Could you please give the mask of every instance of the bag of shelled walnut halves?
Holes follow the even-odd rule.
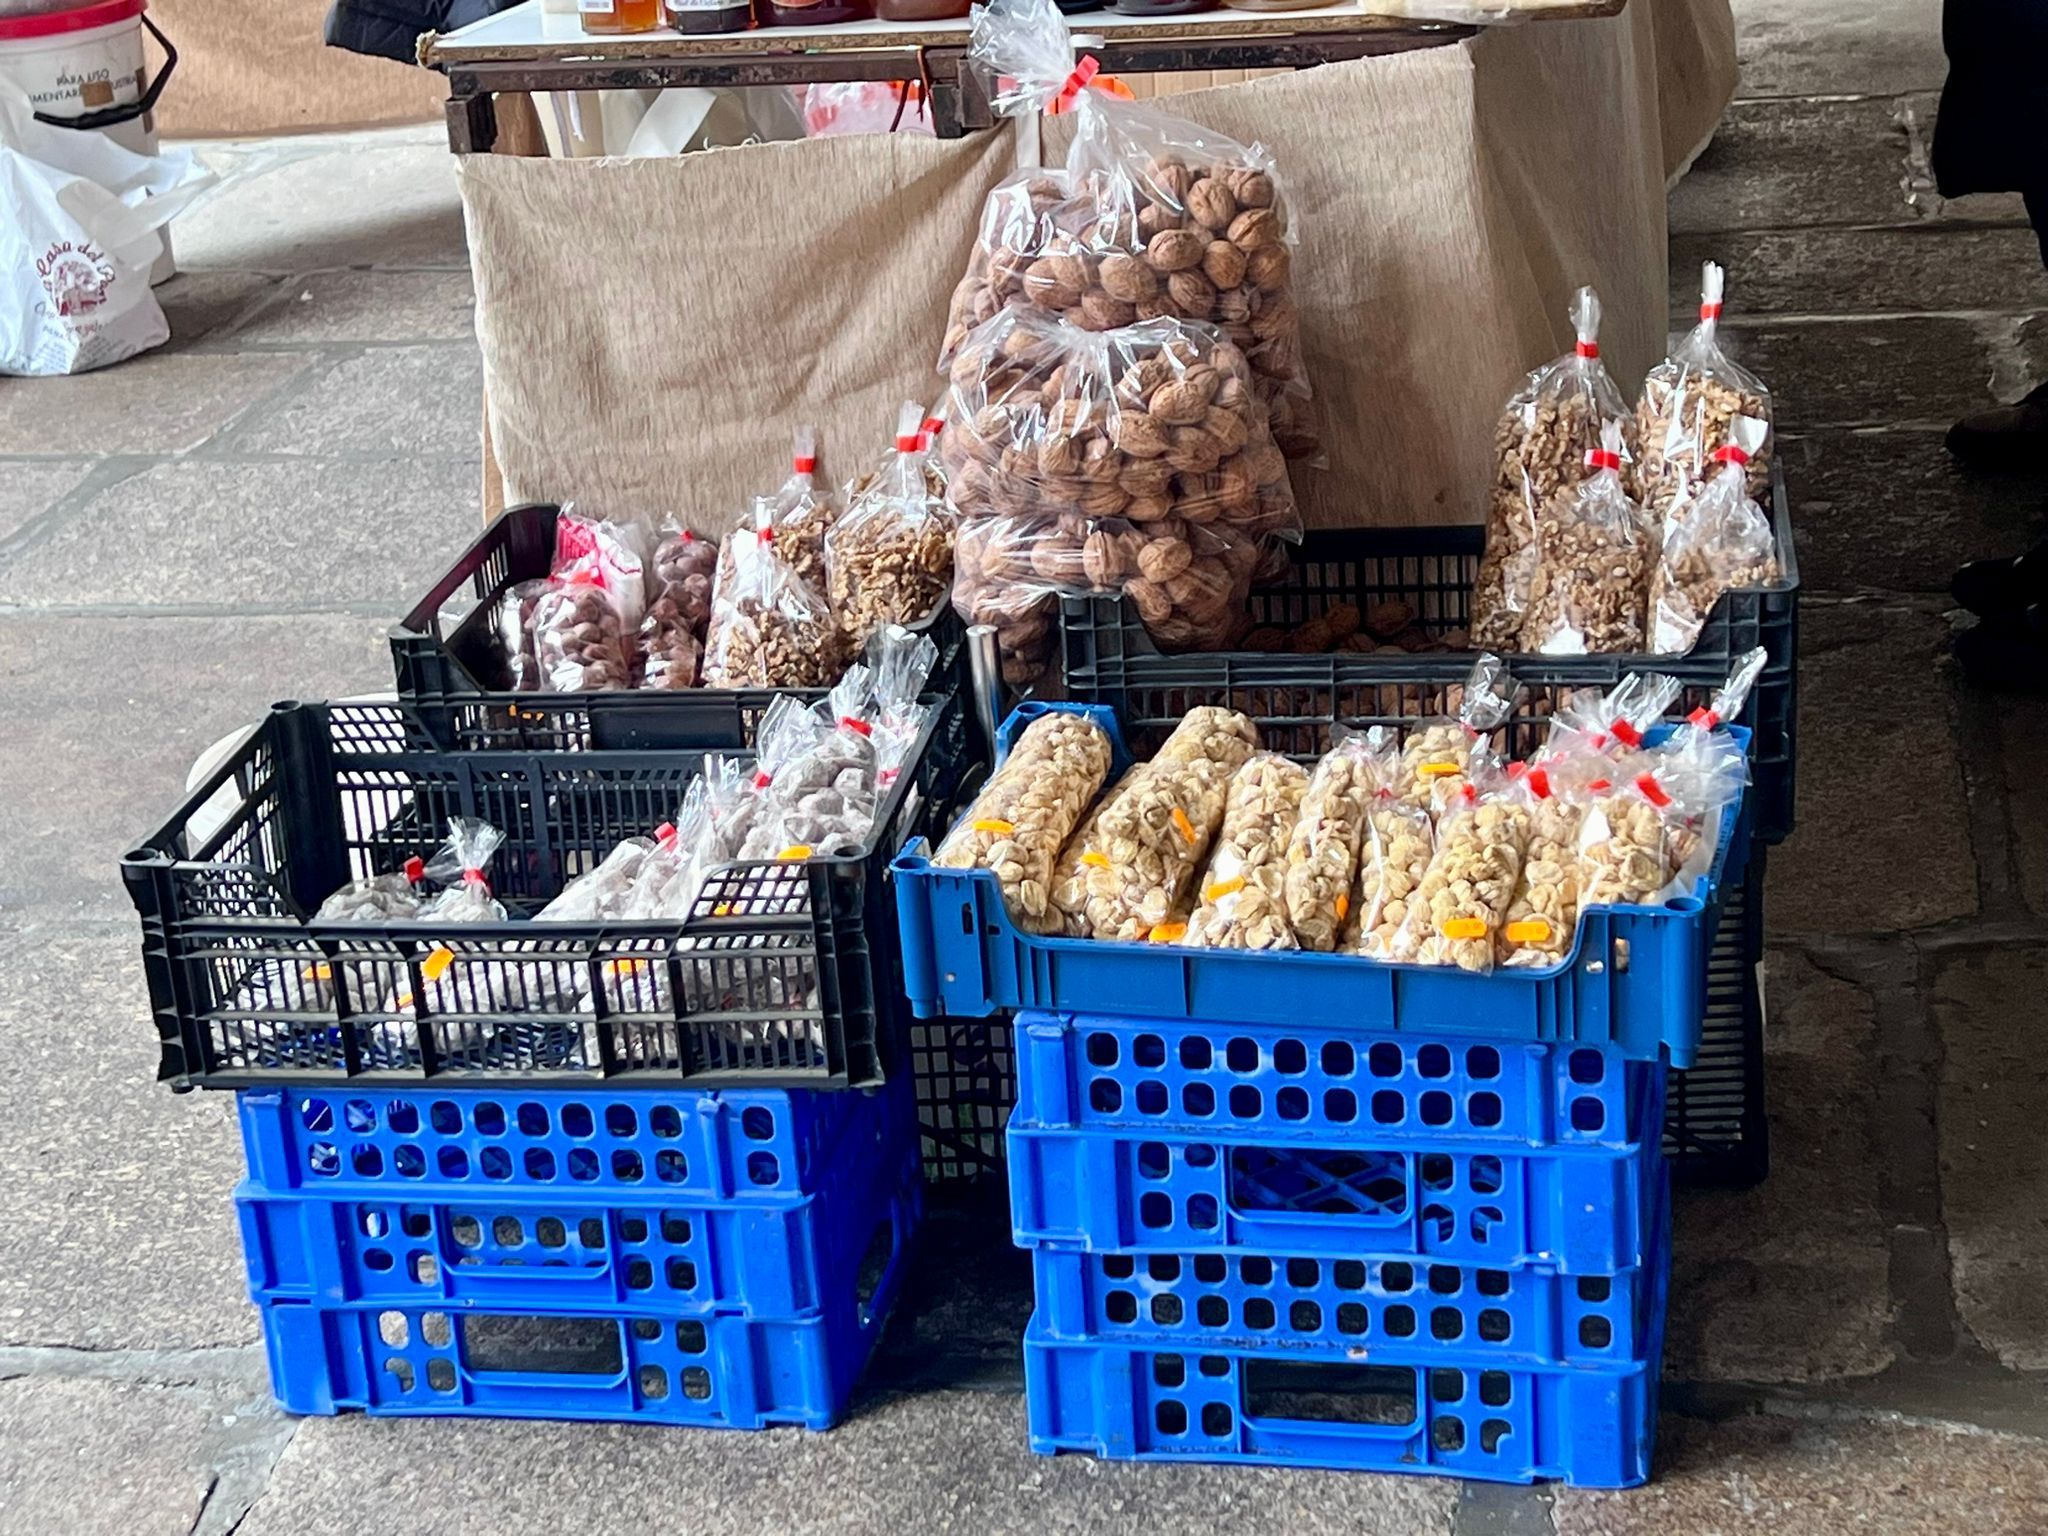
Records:
[[[1269,434],[1242,352],[1209,326],[1162,318],[1100,334],[1030,310],[1006,312],[973,331],[954,357],[942,454],[948,469],[948,501],[957,519],[953,602],[969,623],[997,627],[1005,678],[1016,686],[1031,681],[1052,656],[1055,593],[1061,590],[1120,592],[1129,598],[1154,639],[1171,651],[1226,646],[1245,626],[1244,600],[1264,543],[1274,536],[1297,537],[1300,524],[1283,457]]]
[[[1738,418],[1762,422],[1765,431],[1745,462],[1749,495],[1761,500],[1770,481],[1772,398],[1762,382],[1723,351],[1719,334],[1725,275],[1719,264],[1708,262],[1703,265],[1700,322],[1661,364],[1647,374],[1635,415],[1638,460],[1635,469],[1638,498],[1654,523],[1662,525],[1715,474],[1716,453],[1732,441],[1731,430]]]
[[[1577,338],[1574,351],[1531,373],[1507,405],[1497,430],[1497,473],[1489,498],[1484,554],[1471,597],[1471,642],[1480,649],[1513,651],[1519,647],[1537,558],[1537,525],[1543,508],[1595,470],[1587,456],[1603,450],[1603,428],[1628,423],[1628,405],[1600,360],[1598,338],[1602,306],[1590,286],[1575,294],[1570,314]]]
[[[997,188],[987,203],[974,255],[953,299],[947,341],[949,357],[970,331],[1006,308],[1030,307],[1098,332],[1161,317],[1216,323],[1244,355],[1257,396],[1270,407],[1273,438],[1288,457],[1313,457],[1319,449],[1306,415],[1309,395],[1291,283],[1292,247],[1285,201],[1266,153],[1149,105],[1090,89],[1096,61],[1076,57],[1065,19],[1052,0],[997,0],[976,10],[970,52],[998,113],[1029,117],[1048,110],[1071,113],[1075,133],[1064,170],[1027,169]]]

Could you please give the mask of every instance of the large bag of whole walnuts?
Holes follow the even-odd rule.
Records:
[[[946,348],[949,358],[972,329],[1007,308],[1028,307],[1056,315],[1083,329],[1104,331],[1156,318],[1208,321],[1220,327],[1245,356],[1257,395],[1269,406],[1273,438],[1289,457],[1313,456],[1318,448],[1306,416],[1308,389],[1290,280],[1292,255],[1285,204],[1266,153],[1146,104],[1127,101],[1088,87],[1095,71],[1093,58],[1076,59],[1064,16],[1052,0],[997,0],[976,10],[969,57],[987,80],[991,102],[1004,115],[1029,116],[1048,110],[1071,112],[1075,133],[1064,170],[1030,169],[1009,179],[988,198],[974,255],[953,299]]]
[[[1096,333],[1029,308],[1003,312],[969,334],[954,358],[941,452],[948,469],[948,502],[957,517],[953,601],[970,623],[996,626],[1006,680],[1022,686],[1051,659],[1054,593],[1064,589],[1120,592],[1129,597],[1153,637],[1170,650],[1226,646],[1245,628],[1244,598],[1267,540],[1300,530],[1284,457],[1268,431],[1243,352],[1209,326],[1163,318]]]

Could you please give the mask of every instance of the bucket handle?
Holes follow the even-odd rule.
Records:
[[[159,27],[145,13],[138,18],[166,55],[161,68],[137,101],[73,117],[66,117],[40,112],[34,114],[36,121],[56,127],[83,130],[100,130],[138,119],[153,110],[172,74],[178,61],[177,51]]]

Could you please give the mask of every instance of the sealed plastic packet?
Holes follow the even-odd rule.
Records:
[[[1052,654],[1052,594],[1062,591],[1122,592],[1157,642],[1170,650],[1225,646],[1246,627],[1245,595],[1267,539],[1298,537],[1300,524],[1284,460],[1263,419],[1242,351],[1207,327],[1163,318],[1101,334],[1027,309],[1004,312],[972,333],[951,364],[947,413],[952,420],[939,449],[949,469],[948,504],[959,521],[954,548],[954,604],[970,623],[992,623],[998,630],[1007,678],[1030,682]]]
[[[1685,767],[1695,804],[1692,814],[1679,823],[1673,835],[1673,850],[1678,869],[1676,877],[1682,888],[1709,867],[1718,844],[1719,813],[1750,781],[1748,759],[1740,746],[1721,727],[1740,715],[1769,657],[1760,646],[1738,658],[1729,677],[1709,704],[1693,710],[1671,739],[1669,749]]]
[[[1351,911],[1360,850],[1367,835],[1367,816],[1380,780],[1382,762],[1369,735],[1344,731],[1339,727],[1331,750],[1319,761],[1310,780],[1286,848],[1284,889],[1287,918],[1300,948],[1324,953],[1336,951]]]
[[[582,516],[570,504],[563,507],[557,517],[555,558],[552,573],[558,580],[592,585],[609,596],[627,634],[637,632],[647,604],[651,555],[647,533],[641,526]]]
[[[1637,495],[1647,515],[1660,527],[1682,513],[1683,506],[1714,471],[1714,454],[1731,440],[1731,425],[1741,417],[1764,422],[1766,431],[1745,465],[1750,495],[1761,499],[1770,480],[1772,403],[1769,391],[1756,376],[1727,356],[1717,334],[1723,303],[1724,271],[1711,260],[1703,265],[1700,321],[1665,361],[1648,373],[1635,413]]]
[[[1402,800],[1391,787],[1376,789],[1368,815],[1367,838],[1361,849],[1357,890],[1342,947],[1347,951],[1386,961],[1393,957],[1395,944],[1435,854],[1435,826],[1427,808]]]
[[[1603,428],[1628,421],[1628,405],[1601,362],[1598,341],[1602,306],[1589,286],[1575,294],[1570,313],[1577,339],[1574,351],[1531,373],[1508,403],[1497,430],[1497,471],[1489,499],[1484,553],[1471,599],[1472,643],[1488,650],[1512,650],[1520,639],[1537,558],[1536,525],[1541,509],[1588,474],[1587,455],[1603,448]]]
[[[869,670],[863,662],[854,664],[815,713],[820,727],[811,743],[778,771],[769,792],[773,813],[742,848],[742,857],[794,861],[859,853],[871,833],[876,815],[879,756],[874,736]]]
[[[757,498],[753,527],[734,532],[723,543],[702,667],[705,684],[719,688],[819,688],[828,686],[839,674],[841,635],[823,592],[809,583],[780,555],[771,502]]]
[[[503,662],[506,686],[513,691],[538,691],[546,686],[540,670],[535,645],[535,614],[542,600],[555,587],[552,578],[539,578],[515,583],[501,594],[493,620],[494,633]]]
[[[871,677],[871,722],[877,761],[876,791],[884,800],[909,763],[932,710],[920,700],[937,660],[937,647],[928,636],[918,635],[898,625],[888,625],[869,638],[864,658]]]
[[[533,608],[533,649],[541,689],[561,693],[605,691],[629,688],[633,685],[633,661],[625,620],[612,595],[586,569],[552,581]]]
[[[1103,817],[1140,782],[1144,764],[1133,766],[1100,797],[1067,840],[1058,857],[1048,889],[1046,916],[1036,931],[1047,936],[1085,938],[1091,935],[1088,913],[1090,871],[1109,867],[1108,857],[1101,849],[1098,828]]]
[[[1307,415],[1308,386],[1291,283],[1292,242],[1285,201],[1263,147],[1243,145],[1150,104],[1123,100],[1091,87],[1097,62],[1076,57],[1065,20],[1052,0],[999,0],[976,9],[968,57],[988,85],[990,102],[1004,116],[1035,117],[1048,108],[1067,112],[1074,130],[1064,173],[1035,172],[1000,187],[954,304],[949,339],[1005,307],[1020,304],[1101,332],[1160,317],[1215,324],[1249,359],[1257,396],[1269,406],[1273,436],[1288,457],[1311,457],[1319,450]]]
[[[1464,682],[1456,717],[1435,717],[1419,723],[1403,743],[1393,787],[1399,799],[1438,812],[1463,787],[1472,755],[1511,717],[1519,687],[1499,656],[1480,654]]]
[[[1533,560],[1520,636],[1521,651],[1551,655],[1576,655],[1641,651],[1644,646],[1647,590],[1658,543],[1650,525],[1626,491],[1622,475],[1624,460],[1621,423],[1611,421],[1602,428],[1602,446],[1586,454],[1588,474],[1575,485],[1560,489],[1537,512]]]
[[[426,877],[443,887],[419,909],[417,921],[439,924],[505,922],[507,910],[492,892],[486,870],[505,839],[502,831],[480,820],[454,817],[449,823],[449,838],[427,863]],[[439,944],[419,958],[417,970],[425,990],[416,998],[410,973],[399,976],[384,1011],[410,1017],[421,1002],[432,1013],[499,1011],[509,1006],[507,993],[517,993],[509,975],[496,975],[496,961],[472,967],[457,965],[455,952]],[[379,1030],[379,1045],[386,1050],[409,1050],[411,1046],[387,1025]]]
[[[1510,784],[1501,765],[1488,754],[1474,757],[1462,788],[1437,819],[1435,852],[1393,942],[1392,959],[1407,963],[1456,966],[1467,971],[1489,972],[1494,968],[1497,937],[1513,897],[1528,836],[1528,818],[1509,796]]]
[[[1094,841],[1104,860],[1087,871],[1087,915],[1092,938],[1129,941],[1145,938],[1182,907],[1219,828],[1231,778],[1258,747],[1256,728],[1247,716],[1220,706],[1199,706],[1189,711],[1122,795],[1107,809],[1094,828]]]
[[[1715,452],[1720,470],[1681,510],[1667,528],[1650,590],[1650,648],[1655,654],[1674,655],[1690,652],[1722,594],[1734,590],[1770,585],[1781,576],[1771,519],[1749,493],[1746,478],[1748,456],[1765,435],[1763,422],[1741,417],[1730,428],[1731,441]]]
[[[827,535],[825,557],[832,606],[851,643],[858,647],[882,626],[923,621],[950,589],[953,563],[950,517],[927,481],[923,406],[913,400],[900,408],[892,463],[854,498]]]
[[[716,543],[693,534],[692,530],[669,528],[655,548],[649,604],[640,629],[641,687],[668,690],[692,687],[697,681],[703,638],[709,623],[712,585],[718,554]]]
[[[770,526],[774,528],[781,556],[808,585],[821,594],[827,592],[826,537],[840,514],[842,503],[818,485],[816,478],[819,454],[818,428],[804,423],[793,428],[792,469],[789,477],[771,498]]]
[[[1084,715],[1057,711],[1040,717],[1025,728],[1004,760],[935,852],[932,863],[945,868],[992,870],[1011,916],[1028,931],[1038,931],[1047,918],[1049,889],[1058,855],[1103,784],[1112,762],[1108,733]]]
[[[1263,950],[1282,950],[1298,948],[1286,911],[1285,888],[1287,846],[1309,784],[1308,771],[1279,753],[1259,752],[1246,761],[1229,780],[1221,828],[1195,890],[1198,899],[1184,941],[1191,947]]]
[[[423,901],[422,886],[426,876],[425,862],[417,856],[408,859],[401,871],[371,876],[348,882],[324,899],[314,914],[314,921],[367,922],[409,921],[415,918]]]

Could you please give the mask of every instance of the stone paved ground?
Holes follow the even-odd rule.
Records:
[[[0,384],[0,1038],[0,1163],[11,1189],[0,1231],[0,1532],[338,1533],[644,1529],[1064,1531],[1259,1528],[1401,1533],[2037,1532],[2048,1528],[2048,1057],[2041,1047],[2048,982],[2048,708],[1965,693],[1945,657],[1944,578],[1959,557],[2018,548],[2038,532],[2046,487],[1966,481],[1946,464],[1938,431],[1949,418],[2048,373],[2048,282],[2009,200],[1941,206],[1928,190],[1924,152],[1940,73],[1935,0],[1743,0],[1746,95],[1673,203],[1674,319],[1704,254],[1733,267],[1743,346],[1778,388],[1805,582],[1800,835],[1774,859],[1769,897],[1773,1177],[1758,1190],[1683,1200],[1659,1482],[1624,1496],[1220,1469],[1171,1472],[1027,1455],[1014,1338],[1028,1306],[1028,1273],[990,1212],[946,1216],[860,1413],[837,1434],[740,1437],[575,1426],[286,1419],[269,1404],[227,1199],[239,1166],[226,1102],[157,1091],[128,909],[110,873],[125,838],[156,820],[194,753],[283,693],[330,697],[387,683],[381,628],[418,579],[474,526],[478,384],[460,223],[437,130],[210,150],[244,174],[179,233],[188,272],[167,295],[178,341],[147,361],[70,383]]]

